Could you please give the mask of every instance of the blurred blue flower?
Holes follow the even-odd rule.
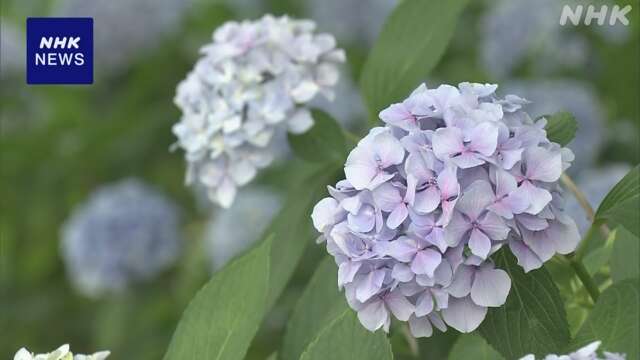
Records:
[[[119,293],[136,282],[150,279],[173,264],[181,251],[182,241],[179,229],[179,216],[177,207],[166,197],[147,185],[135,179],[128,179],[101,188],[94,192],[85,203],[77,207],[62,228],[61,252],[71,281],[78,291],[88,296],[96,297],[105,293]]]
[[[98,1],[76,0],[60,0],[54,12],[56,16],[70,16],[74,17],[85,16],[94,18],[94,47],[95,69],[100,70],[117,70],[135,60],[141,55],[157,47],[167,36],[177,32],[183,18],[194,3],[192,0],[144,0],[130,1],[118,0]]]
[[[25,48],[23,40],[24,34],[14,25],[5,18],[0,18],[0,31],[1,35],[0,48],[0,77],[4,79],[9,74],[17,72],[24,68],[25,60]]]
[[[215,271],[221,268],[230,260],[247,249],[261,237],[273,218],[279,211],[282,205],[282,200],[279,194],[267,188],[256,186],[251,186],[239,193],[235,201],[231,207],[215,214],[207,226],[205,233],[206,246],[211,262],[212,269]]]

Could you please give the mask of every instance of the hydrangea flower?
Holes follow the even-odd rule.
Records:
[[[500,99],[495,95],[496,85],[462,83],[457,88],[446,84],[432,90],[421,84],[406,100],[382,110],[379,115],[386,126],[373,128],[350,153],[345,164],[345,179],[328,189],[331,196],[320,200],[313,209],[312,220],[338,267],[338,286],[344,289],[348,303],[356,311],[362,324],[371,331],[390,328],[391,315],[402,321],[407,321],[414,336],[430,336],[435,328],[444,331],[450,326],[462,332],[474,331],[483,320],[489,307],[499,307],[505,303],[512,282],[505,270],[496,268],[490,256],[503,247],[509,247],[526,272],[540,267],[555,254],[568,254],[577,247],[579,236],[575,223],[565,214],[558,180],[575,156],[570,150],[548,140],[544,128],[546,119],[532,120],[524,110],[528,101],[512,94]]]
[[[286,130],[293,133],[303,133],[313,125],[313,119],[305,105],[319,94],[332,99],[332,89],[340,77],[336,66],[345,60],[345,51],[335,48],[335,39],[331,35],[314,33],[315,25],[312,21],[266,15],[257,21],[227,22],[213,33],[213,42],[201,48],[203,56],[184,80],[178,86],[175,101],[183,113],[181,121],[172,128],[178,139],[178,146],[184,149],[188,165],[186,182],[204,185],[212,201],[226,208],[232,204],[238,187],[247,184],[255,177],[258,169],[266,167],[273,159],[273,138]]]
[[[1,70],[0,75],[3,79],[7,77],[8,74],[13,74],[23,69],[25,61],[25,47],[22,39],[24,36],[18,27],[13,24],[8,19],[4,18],[0,18],[0,31],[2,34],[2,41],[0,45],[0,68]]]
[[[85,203],[76,208],[71,216],[63,225],[61,250],[72,284],[83,294],[94,297],[107,293],[120,292],[136,282],[150,279],[173,264],[180,252],[182,244],[179,228],[179,218],[177,208],[170,200],[152,188],[136,180],[129,179],[102,188],[93,193]]]
[[[234,257],[247,249],[258,240],[279,210],[282,205],[282,200],[279,194],[267,188],[250,186],[240,193],[232,206],[227,210],[215,214],[207,226],[205,233],[205,239],[209,256],[214,271],[221,268]],[[251,226],[238,226],[238,219]]]
[[[74,355],[70,352],[69,344],[65,344],[54,351],[50,353],[36,355],[25,348],[21,348],[14,356],[14,360],[104,360],[110,355],[110,351],[102,351],[89,355],[78,354]]]
[[[561,355],[549,354],[540,360],[626,360],[626,355],[617,353],[613,353],[604,351],[603,353],[603,357],[598,356],[597,351],[600,345],[601,345],[601,341],[595,341],[572,353],[565,355]],[[535,360],[535,357],[532,353],[521,358],[520,360]]]

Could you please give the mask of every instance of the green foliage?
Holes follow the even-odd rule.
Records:
[[[545,128],[548,139],[563,146],[568,145],[575,136],[578,126],[576,119],[570,112],[558,112],[550,116],[546,117],[547,121]]]
[[[384,332],[380,330],[373,334],[366,330],[360,323],[354,311],[348,308],[345,303],[344,310],[334,317],[330,323],[319,331],[301,355],[300,360],[324,360],[328,359],[337,360],[367,359],[368,360],[392,360],[393,356],[390,344]]]
[[[490,346],[487,343],[482,337],[474,333],[469,334],[464,334],[460,336],[454,345],[448,358],[450,360],[466,360],[470,359],[479,360],[504,360],[504,358]]]
[[[288,323],[281,354],[281,360],[293,360],[298,359],[304,350],[321,330],[346,309],[346,302],[343,295],[337,289],[337,267],[332,257],[326,257],[319,266],[299,300]]]
[[[378,113],[389,105],[404,98],[424,80],[443,54],[456,28],[456,21],[468,0],[435,1],[431,0],[407,0],[401,2],[389,17],[364,66],[360,81],[360,87],[369,111],[371,121],[376,123]]]
[[[612,234],[614,238],[613,248],[611,256],[610,268],[611,272],[611,276],[614,282],[619,282],[628,279],[640,277],[640,265],[638,259],[640,251],[640,239],[632,234],[623,227],[617,227]]]
[[[512,282],[511,290],[505,304],[498,308],[490,308],[484,321],[479,328],[482,335],[489,344],[507,359],[517,358],[532,353],[538,356],[554,353],[559,353],[566,348],[570,340],[569,328],[563,303],[557,288],[548,272],[543,267],[525,274],[521,267],[517,263],[515,257],[505,250],[501,250],[495,257],[496,266],[508,272]]]
[[[177,328],[165,357],[166,360],[177,359],[243,359],[248,347],[262,320],[265,309],[270,273],[270,255],[272,238],[267,238],[262,244],[232,263],[214,276],[198,293],[187,308]]]
[[[311,162],[325,163],[333,161],[336,162],[342,162],[346,156],[347,149],[345,139],[340,126],[330,115],[323,111],[313,111],[314,125],[309,131],[298,135],[288,134],[288,140],[296,155],[305,160]]]
[[[639,281],[637,278],[623,281],[613,285],[603,292],[589,316],[577,334],[573,343],[572,349],[576,349],[596,340],[602,341],[601,349],[612,352],[625,353],[628,360],[636,360],[640,358],[640,349],[638,340],[640,336],[639,325],[640,294]]]
[[[637,165],[617,184],[611,190],[603,200],[598,208],[595,216],[597,221],[601,221],[605,220],[622,225],[637,237],[640,237],[640,166]]]

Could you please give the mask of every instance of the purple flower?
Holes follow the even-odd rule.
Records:
[[[515,96],[500,99],[495,97],[496,85],[462,83],[458,89],[447,84],[431,90],[423,84],[401,103],[393,104],[379,114],[386,126],[372,129],[350,153],[345,165],[346,179],[329,188],[331,196],[320,201],[313,210],[312,221],[338,266],[338,287],[344,288],[347,300],[367,330],[388,330],[392,316],[407,323],[414,336],[431,336],[435,328],[443,332],[450,326],[462,332],[471,332],[479,326],[490,307],[503,306],[510,291],[511,281],[506,271],[495,268],[490,256],[501,248],[510,249],[526,272],[539,267],[556,253],[567,254],[576,248],[579,238],[575,224],[563,211],[558,179],[573,158],[571,151],[549,141],[544,130],[544,120],[535,122],[522,110],[528,101]]]

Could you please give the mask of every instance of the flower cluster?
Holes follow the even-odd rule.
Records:
[[[125,180],[113,185],[107,186],[96,191],[87,202],[76,209],[69,220],[63,225],[61,249],[72,284],[83,294],[94,297],[102,294],[122,291],[132,283],[151,278],[174,263],[180,252],[182,243],[179,231],[179,218],[177,209],[171,201],[153,189],[136,180]]]
[[[549,141],[544,130],[546,119],[533,121],[522,108],[529,102],[512,94],[500,99],[495,96],[496,85],[462,83],[457,88],[446,84],[432,90],[421,84],[404,102],[391,105],[379,114],[386,126],[373,128],[349,154],[345,166],[346,179],[329,188],[331,196],[323,199],[313,208],[313,224],[327,242],[327,249],[339,266],[338,285],[344,288],[349,305],[357,311],[361,323],[371,331],[390,328],[390,312],[399,320],[408,322],[414,336],[431,336],[434,327],[444,331],[448,325],[462,332],[471,332],[484,320],[488,307],[501,307],[509,293],[511,282],[506,272],[496,268],[490,256],[507,244],[526,272],[537,268],[557,253],[565,254],[574,250],[580,238],[575,224],[563,211],[558,180],[573,158],[571,151]]]
[[[21,348],[14,356],[14,360],[104,360],[110,355],[110,351],[102,351],[89,355],[78,354],[74,355],[70,352],[69,344],[65,344],[54,351],[50,353],[36,355],[32,353],[25,348]]]
[[[598,348],[601,344],[601,341],[595,341],[583,347],[574,352],[567,355],[560,355],[550,354],[544,357],[542,360],[625,360],[626,358],[625,354],[613,353],[604,351],[603,354],[604,357],[599,357],[597,353]],[[535,356],[531,354],[521,358],[520,360],[535,360]]]
[[[188,164],[187,183],[196,183],[207,187],[210,200],[228,208],[233,201],[238,187],[246,184],[254,178],[258,170],[270,164],[273,158],[273,137],[287,130],[293,133],[303,133],[312,126],[313,120],[306,104],[319,94],[332,98],[332,88],[338,81],[338,64],[345,61],[344,51],[336,48],[336,40],[329,34],[314,34],[315,25],[312,21],[290,19],[286,17],[277,18],[267,15],[254,22],[229,22],[215,31],[212,43],[202,47],[203,56],[184,80],[178,86],[175,101],[183,113],[181,121],[172,128],[178,139],[178,145],[185,150]]]

